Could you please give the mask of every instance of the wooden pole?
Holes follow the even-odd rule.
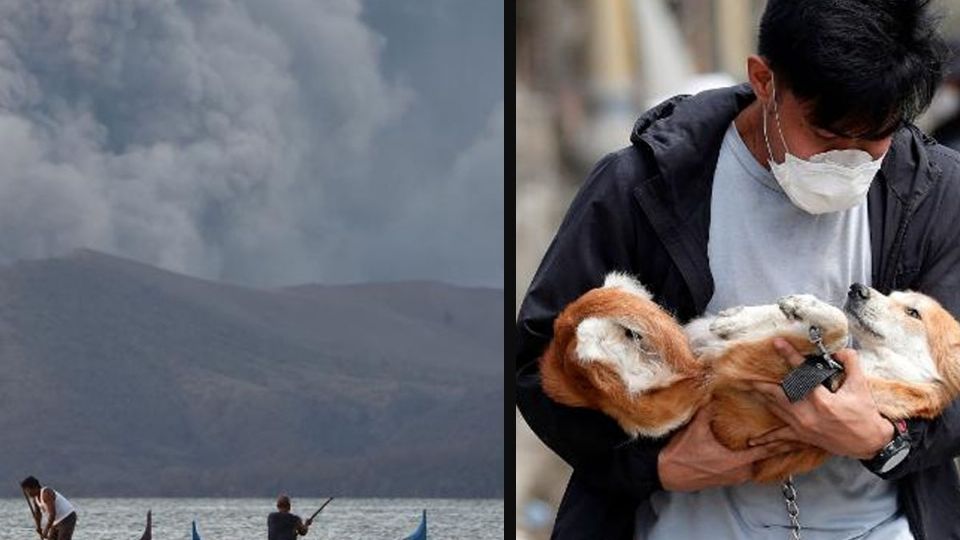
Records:
[[[334,500],[334,497],[330,497],[309,519],[312,520],[333,500]]]
[[[43,537],[41,529],[41,517],[38,511],[24,489],[21,489],[29,508],[35,524],[35,529],[38,535],[43,540]]]

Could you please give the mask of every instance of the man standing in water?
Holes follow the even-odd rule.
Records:
[[[276,504],[278,511],[270,513],[267,520],[268,530],[268,540],[295,540],[298,535],[306,535],[309,527],[312,523],[312,518],[303,522],[300,517],[290,512],[291,508],[291,502],[288,496],[283,494],[279,496]]]
[[[40,482],[33,476],[29,476],[21,482],[21,487],[31,503],[31,511],[39,510],[41,514],[39,524],[42,537],[51,540],[71,540],[77,520],[77,516],[74,506],[62,495],[50,487],[41,486]]]

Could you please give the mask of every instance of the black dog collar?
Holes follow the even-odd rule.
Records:
[[[821,384],[834,393],[839,387],[843,371],[842,365],[835,361],[824,346],[822,340],[822,332],[818,326],[810,327],[810,339],[817,347],[818,353],[807,356],[805,361],[787,374],[781,382],[781,387],[790,402],[794,403],[806,397],[817,385]]]

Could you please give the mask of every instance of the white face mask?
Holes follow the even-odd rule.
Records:
[[[784,163],[778,164],[774,162],[767,132],[767,112],[765,106],[763,112],[763,129],[772,173],[794,205],[811,214],[820,214],[840,211],[853,207],[863,201],[874,177],[879,170],[884,156],[874,160],[868,152],[856,149],[833,150],[813,155],[807,160],[799,158],[789,152],[780,126],[780,119],[774,90],[774,110],[785,155]]]

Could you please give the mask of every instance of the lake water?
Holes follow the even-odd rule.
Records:
[[[266,515],[274,509],[275,499],[100,499],[70,498],[78,509],[78,523],[73,540],[139,540],[144,528],[147,510],[153,510],[153,540],[190,540],[190,523],[196,519],[203,540],[266,540]],[[305,540],[399,540],[412,533],[419,524],[422,509],[427,510],[428,536],[431,540],[488,540],[504,538],[504,500],[404,499],[335,499],[316,519]],[[22,498],[0,499],[0,540],[37,540],[26,501]],[[293,498],[293,511],[306,520],[326,499]]]

